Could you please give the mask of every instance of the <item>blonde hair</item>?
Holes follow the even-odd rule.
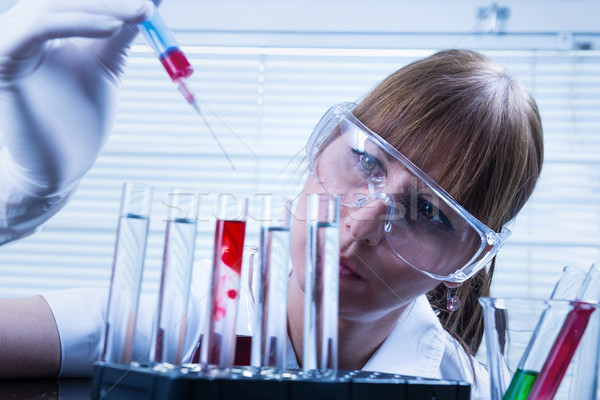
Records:
[[[453,49],[443,51],[405,66],[388,77],[364,98],[352,112],[355,116],[404,154],[429,175],[475,217],[494,230],[500,231],[505,224],[513,219],[529,198],[540,174],[543,160],[543,137],[540,115],[535,101],[523,86],[511,78],[504,68],[484,55],[474,51]],[[444,327],[461,341],[471,354],[477,353],[483,332],[482,314],[477,298],[488,295],[494,267],[494,260],[491,266],[464,283],[458,291],[463,306],[453,314],[445,311],[446,289],[442,283],[429,293],[428,297],[434,309],[439,310],[439,317]]]

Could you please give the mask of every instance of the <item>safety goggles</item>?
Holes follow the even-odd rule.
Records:
[[[498,233],[487,227],[468,212],[426,174],[396,149],[364,125],[351,113],[349,104],[338,104],[329,109],[316,126],[306,147],[309,169],[316,180],[325,191],[339,196],[342,205],[361,209],[348,214],[353,218],[380,223],[387,241],[397,256],[412,267],[435,279],[453,282],[463,282],[489,263],[511,233],[507,230]]]

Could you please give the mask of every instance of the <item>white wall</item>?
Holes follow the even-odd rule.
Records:
[[[251,1],[237,0],[221,1],[165,0],[161,6],[162,14],[173,27],[184,29],[199,29],[209,31],[312,32],[428,33],[432,32],[455,33],[477,32],[485,29],[485,20],[480,20],[480,8],[488,8],[496,2],[498,9],[508,8],[508,17],[505,21],[499,20],[497,25],[505,33],[553,33],[560,32],[599,33],[600,2],[593,0],[512,0],[497,1],[467,0],[456,1],[440,0],[398,0],[354,1],[316,0],[294,1]]]
[[[600,34],[600,2],[596,0],[462,0],[458,1],[438,0],[379,0],[363,1],[317,0],[291,1],[259,0],[221,0],[163,0],[160,8],[163,16],[173,29],[182,29],[207,31],[252,32],[287,32],[402,33],[432,33],[460,34],[486,31],[486,20],[479,17],[481,10],[496,4],[499,9],[508,9],[508,17],[504,20],[499,19],[497,25],[500,32],[514,34],[546,33],[551,34],[569,32],[577,34]],[[15,4],[16,0],[0,0],[0,13]]]

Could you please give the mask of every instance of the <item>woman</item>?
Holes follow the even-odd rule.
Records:
[[[387,78],[354,107],[343,105],[332,108],[315,129],[307,147],[310,174],[304,186],[304,193],[328,192],[342,195],[340,276],[339,365],[340,369],[367,369],[439,378],[467,380],[474,383],[474,397],[486,397],[485,370],[472,359],[480,344],[483,320],[476,298],[487,295],[494,268],[494,256],[504,240],[503,226],[516,216],[532,192],[542,165],[542,128],[534,100],[500,66],[476,52],[448,50],[408,65]],[[92,101],[77,104],[95,118],[86,119],[93,140],[81,144],[86,154],[69,157],[73,146],[52,146],[42,152],[32,139],[39,134],[60,145],[67,135],[38,109],[27,88],[43,77],[58,73],[52,62],[77,70],[78,66],[60,62],[67,48],[63,43],[28,48],[27,35],[40,40],[60,36],[55,32],[26,32],[3,51],[12,59],[5,66],[22,70],[24,78],[3,77],[9,84],[0,106],[19,121],[6,125],[10,158],[4,155],[6,182],[11,182],[10,192],[26,198],[25,205],[17,224],[7,218],[8,240],[24,235],[61,207],[83,173],[90,167],[107,133],[112,107],[104,103],[104,94],[114,92],[131,32],[112,26],[101,32],[60,31],[60,35],[111,36],[91,46],[69,49],[83,55],[93,52],[109,61],[82,57],[87,74],[96,74],[97,84],[61,73],[64,98],[71,101],[84,98]],[[96,299],[80,292],[57,300],[50,296],[0,302],[0,313],[34,315],[29,325],[17,324],[11,328],[11,348],[2,350],[3,359],[17,362],[6,375],[53,376],[59,371],[74,370],[65,359],[79,347],[89,356],[88,364],[93,362],[102,323],[103,296]],[[301,355],[304,230],[296,224],[292,233],[293,272],[289,285],[289,336],[294,353]],[[85,329],[63,326],[58,314],[78,315],[80,305],[79,298],[88,312]],[[118,18],[137,22],[147,17],[147,10],[131,1],[131,9]],[[54,167],[50,171],[23,149],[39,150]],[[71,132],[84,127],[76,116],[66,120]],[[33,346],[27,333],[34,326],[38,333]],[[43,127],[31,123],[31,116],[48,121]],[[24,354],[37,358],[35,370]],[[67,114],[58,104],[54,113]],[[301,199],[298,210],[302,212],[306,205]],[[25,62],[33,53],[35,62]]]
[[[515,217],[532,192],[541,169],[543,155],[541,122],[534,99],[496,63],[476,52],[448,49],[402,68],[382,82],[351,111],[345,106],[334,107],[320,122],[309,142],[308,157],[311,174],[304,187],[305,192],[328,192],[342,195],[341,226],[339,364],[342,369],[368,369],[441,378],[473,381],[471,366],[476,378],[487,378],[472,358],[478,350],[483,332],[482,314],[477,298],[488,295],[494,268],[494,256],[506,237],[503,226]],[[303,229],[293,230],[292,246],[294,270],[290,285],[290,335],[296,354],[301,354],[301,330],[303,274],[302,267]],[[429,176],[472,215],[466,214],[430,181]],[[405,361],[408,354],[422,357],[420,361]],[[425,300],[425,295],[439,318],[439,323]],[[418,340],[410,341],[418,333],[423,335]],[[410,324],[412,331],[404,329],[403,324]],[[475,218],[488,227],[478,226]]]

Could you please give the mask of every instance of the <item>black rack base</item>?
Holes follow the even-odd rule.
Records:
[[[94,368],[92,400],[165,400],[170,399],[185,400],[189,399],[218,400],[234,399],[239,400],[373,400],[470,400],[470,384],[459,381],[449,381],[412,377],[384,373],[363,371],[337,371],[335,375],[321,378],[302,376],[301,371],[289,370],[279,380],[263,376],[257,373],[257,369],[249,367],[235,367],[230,374],[209,376],[197,373],[193,367],[157,366],[153,367],[102,363],[97,363]]]

